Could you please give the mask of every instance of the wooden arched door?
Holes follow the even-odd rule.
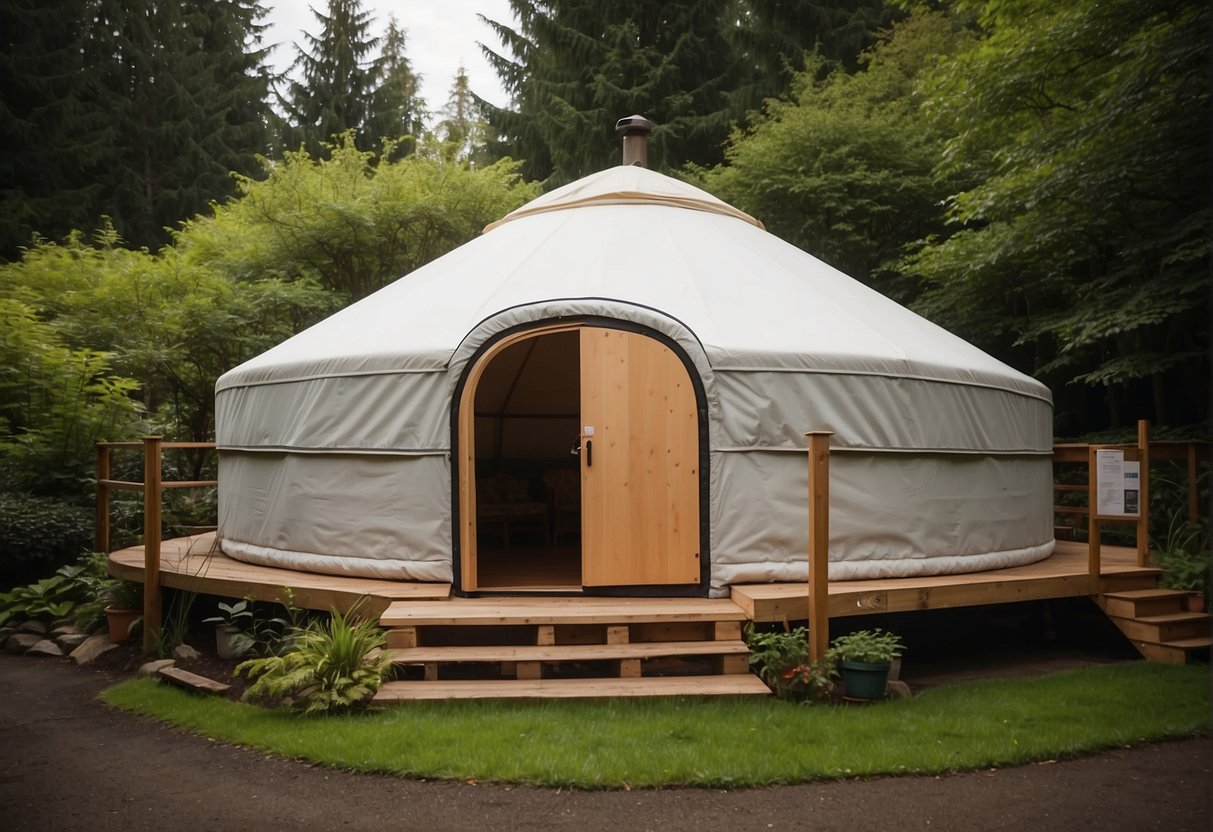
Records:
[[[585,587],[698,583],[699,579],[699,428],[694,388],[684,365],[668,346],[655,339],[636,332],[585,326],[581,331],[581,360],[582,580]]]
[[[543,327],[510,335],[484,351],[468,374],[461,397],[459,426],[460,586],[465,591],[510,589],[510,585],[488,586],[480,581],[477,563],[475,421],[473,416],[476,384],[496,355],[524,340],[572,330],[578,333],[580,380],[581,574],[583,588],[678,585],[700,583],[700,428],[695,388],[684,362],[668,345],[641,332],[588,323]]]

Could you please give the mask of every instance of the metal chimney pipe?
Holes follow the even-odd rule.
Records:
[[[640,115],[632,115],[619,120],[616,125],[616,132],[623,140],[622,165],[635,165],[648,168],[647,140],[654,127],[653,122]]]

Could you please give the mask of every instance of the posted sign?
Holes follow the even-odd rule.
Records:
[[[1140,463],[1135,461],[1126,461],[1124,450],[1096,450],[1097,497],[1097,515],[1115,517],[1138,517],[1140,512]]]

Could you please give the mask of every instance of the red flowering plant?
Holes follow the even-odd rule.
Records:
[[[807,632],[805,627],[790,629],[785,624],[784,631],[757,632],[752,626],[747,630],[746,639],[751,651],[750,660],[751,667],[779,698],[793,702],[820,701],[830,697],[834,683],[839,677],[833,656],[828,654],[815,662],[809,662]]]

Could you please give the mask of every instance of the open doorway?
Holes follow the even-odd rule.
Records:
[[[510,344],[491,357],[476,385],[474,400],[477,576],[478,588],[505,590],[581,590],[581,503],[578,458],[580,375],[580,341],[577,329],[540,334]]]

